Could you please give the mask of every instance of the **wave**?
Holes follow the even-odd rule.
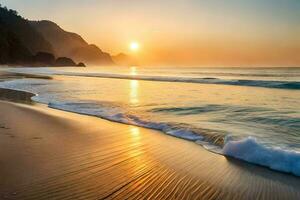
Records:
[[[256,138],[248,137],[238,141],[234,141],[229,139],[226,140],[222,151],[224,155],[229,156],[245,161],[267,167],[271,169],[279,171],[293,174],[300,177],[300,153],[295,151],[287,150],[280,148],[275,148],[267,147],[259,143]]]
[[[288,73],[279,74],[271,73],[237,73],[223,72],[225,73],[219,72],[184,72],[184,74],[200,75],[203,76],[215,76],[232,77],[269,77],[284,78],[295,77],[299,77],[300,75],[300,73],[296,72],[294,74]]]
[[[48,105],[49,107],[66,111],[93,116],[95,116],[106,119],[112,121],[132,125],[158,130],[170,135],[180,138],[192,141],[203,140],[204,138],[202,135],[198,134],[194,131],[188,130],[184,128],[178,124],[153,122],[144,120],[134,115],[130,114],[126,114],[118,108],[109,106],[109,105],[99,107],[99,103],[95,104],[86,102],[84,103],[75,103],[66,102],[62,103],[49,103]]]
[[[29,74],[37,75],[35,74],[46,75],[53,75],[74,76],[100,78],[124,79],[133,80],[157,81],[164,82],[180,82],[189,83],[212,84],[227,85],[246,86],[257,87],[272,88],[281,89],[300,90],[300,81],[288,81],[266,80],[257,80],[235,79],[222,79],[214,77],[205,77],[199,78],[195,77],[175,76],[163,76],[141,75],[119,74],[106,73],[72,72],[64,72],[52,69],[39,69],[25,68],[23,69],[8,69],[8,71],[15,73]],[[273,77],[277,77],[276,75]]]
[[[153,112],[163,112],[172,113],[178,115],[191,115],[203,113],[213,112],[218,111],[222,111],[229,107],[228,106],[216,105],[211,104],[211,105],[200,106],[194,107],[196,106],[190,107],[171,107],[155,108],[150,111]]]
[[[60,99],[56,101],[49,99],[49,96],[45,95],[36,96],[31,98],[35,101],[48,104],[49,107],[76,113],[95,116],[112,121],[158,130],[166,134],[194,142],[201,145],[208,150],[217,153],[232,157],[252,163],[268,167],[268,168],[279,171],[293,174],[300,177],[300,152],[293,151],[289,149],[279,148],[275,148],[262,143],[253,137],[239,138],[233,138],[223,133],[215,132],[210,130],[195,128],[185,124],[168,123],[156,122],[142,119],[134,115],[135,114],[126,113],[121,109],[109,103],[102,103],[90,101],[78,102],[64,102]],[[224,109],[222,106],[217,106],[211,105],[205,108],[201,107],[167,108],[152,110],[154,112],[173,112],[189,114],[193,114],[193,110],[200,112],[211,112]],[[5,88],[13,89],[15,88],[14,84],[8,84]],[[278,120],[273,122],[277,124]],[[30,92],[25,90],[18,90],[23,91]]]
[[[263,87],[268,88],[287,89],[300,90],[300,82],[296,81],[286,81],[252,80],[234,80],[220,79],[212,77],[197,78],[187,77],[165,76],[157,76],[135,75],[116,74],[96,73],[73,73],[65,72],[61,73],[59,72],[55,75],[76,76],[88,77],[101,78],[111,78],[118,79],[141,80],[150,81],[173,82],[177,82],[194,83],[209,84],[232,85],[242,86]]]
[[[267,167],[273,170],[293,174],[300,177],[300,153],[295,151],[279,148],[270,147],[258,142],[256,138],[252,137],[242,138],[244,139],[234,140],[232,136],[217,133],[206,129],[192,128],[183,124],[166,123],[162,123],[147,121],[133,115],[125,114],[114,108],[102,107],[99,109],[99,105],[95,106],[88,103],[50,103],[49,107],[62,110],[99,117],[112,121],[132,125],[158,130],[166,134],[179,138],[191,141],[201,145],[206,149],[213,152],[245,161],[251,163]],[[96,106],[98,109],[94,109]]]

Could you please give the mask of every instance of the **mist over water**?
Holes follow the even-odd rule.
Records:
[[[240,159],[269,167],[278,170],[300,175],[300,68],[268,68],[264,69],[222,68],[141,68],[134,67],[128,68],[113,67],[115,68],[31,68],[10,69],[10,71],[48,75],[54,76],[52,80],[38,79],[19,79],[0,83],[0,87],[29,91],[38,94],[33,100],[47,104],[51,107],[78,113],[92,115],[118,122],[160,130],[167,134],[196,142],[211,151],[236,157]],[[245,151],[250,146],[252,151]],[[265,160],[273,160],[271,163]]]

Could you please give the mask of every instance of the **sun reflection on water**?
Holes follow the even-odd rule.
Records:
[[[129,90],[130,88],[129,95],[129,100],[131,105],[137,105],[139,102],[139,93],[138,88],[139,90],[139,84],[138,80],[130,80],[130,85]],[[136,67],[131,67],[130,70],[130,74],[134,76],[135,75],[137,74]]]
[[[135,67],[130,67],[130,75],[137,75],[137,68]]]

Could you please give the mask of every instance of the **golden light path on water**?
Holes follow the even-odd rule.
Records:
[[[129,98],[130,104],[134,106],[138,104],[139,102],[139,84],[138,80],[130,80],[130,84],[129,89],[130,89],[129,94]],[[136,67],[131,67],[130,70],[130,75],[134,76],[137,75]]]

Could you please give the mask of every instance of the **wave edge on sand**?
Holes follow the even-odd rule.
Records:
[[[224,144],[218,144],[208,140],[210,139],[199,132],[196,133],[192,130],[175,127],[169,124],[144,121],[134,116],[127,116],[121,113],[111,113],[108,111],[101,113],[90,113],[89,111],[82,109],[77,109],[73,107],[74,103],[49,103],[48,107],[65,111],[94,116],[102,118],[110,121],[147,128],[160,131],[168,135],[190,141],[194,142],[202,146],[207,150],[221,155],[228,156],[250,163],[266,167],[279,172],[290,173],[296,176],[300,176],[300,153],[295,151],[277,148],[268,147],[262,144],[254,137],[249,137],[238,140],[233,140],[230,135],[219,137],[224,137]],[[18,100],[18,94],[27,93],[31,99],[40,103],[44,103],[39,98],[38,94],[34,94],[28,91],[17,90],[13,89],[1,89],[4,90],[15,91],[14,99]]]
[[[253,137],[249,137],[238,140],[233,140],[230,135],[224,136],[218,136],[224,138],[224,143],[222,144],[210,141],[209,137],[200,132],[196,132],[188,128],[186,129],[172,126],[172,124],[150,122],[142,120],[135,116],[130,115],[128,116],[122,113],[114,113],[103,110],[103,112],[93,113],[89,112],[89,110],[82,109],[78,109],[67,103],[63,104],[51,103],[47,105],[51,108],[88,115],[99,117],[110,121],[147,128],[160,131],[165,134],[186,140],[194,142],[202,146],[207,150],[221,155],[233,157],[237,159],[269,168],[280,172],[289,173],[300,177],[300,153],[295,151],[282,149],[283,148],[276,148],[268,147],[260,143]]]
[[[275,148],[267,147],[259,143],[256,138],[252,137],[248,137],[241,140],[235,141],[228,139],[225,142],[222,152],[224,155],[233,157],[247,162],[256,164],[267,167],[273,170],[289,173],[293,174],[300,177],[300,153],[295,151],[287,150],[280,148],[281,147]],[[226,137],[229,138],[231,137]]]

